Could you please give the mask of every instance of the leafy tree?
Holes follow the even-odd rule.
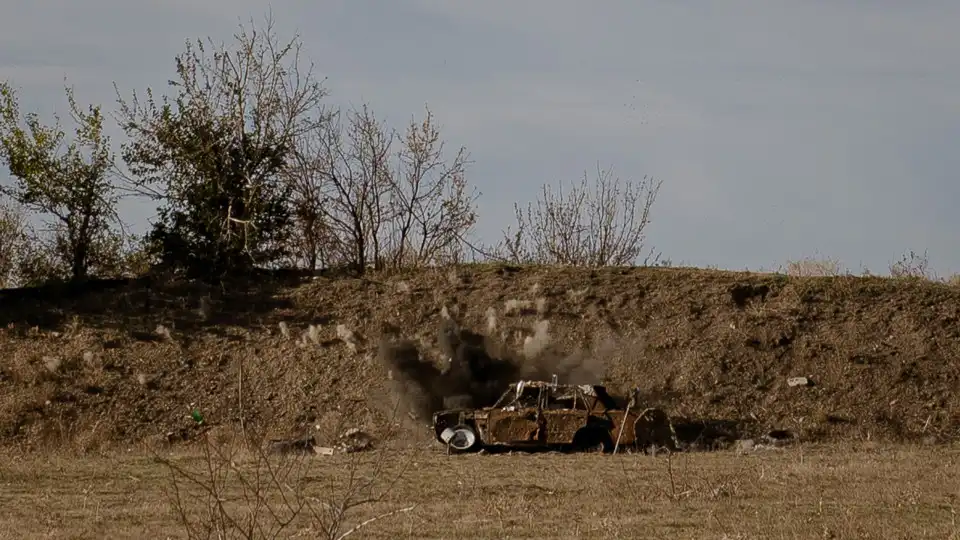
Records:
[[[0,204],[0,288],[8,288],[16,285],[18,281],[18,269],[27,245],[26,226],[25,217],[21,209],[14,205],[8,204]]]
[[[272,31],[272,22],[268,18],[266,30],[240,28],[233,49],[200,40],[186,43],[186,50],[176,57],[177,79],[169,84],[177,91],[174,97],[163,96],[159,105],[148,88],[146,101],[119,99],[121,125],[132,141],[123,147],[123,157],[134,176],[133,183],[140,192],[160,200],[159,219],[150,235],[152,250],[164,264],[211,276],[246,271],[254,267],[273,264],[285,257],[291,227],[290,186],[283,178],[297,138],[317,127],[321,119],[312,117],[327,91],[299,63],[299,37],[282,43]]]
[[[109,176],[114,162],[109,139],[103,132],[103,118],[99,106],[89,106],[85,112],[77,103],[69,86],[66,91],[71,116],[77,124],[72,141],[65,143],[66,133],[61,127],[59,116],[53,126],[43,125],[35,113],[21,114],[16,92],[8,81],[0,84],[0,155],[15,180],[12,186],[0,186],[2,192],[24,207],[49,217],[48,226],[55,236],[56,249],[47,255],[52,266],[59,267],[71,279],[78,280],[87,277],[96,256],[96,246],[112,234],[111,225],[120,222],[114,208],[119,196]]]

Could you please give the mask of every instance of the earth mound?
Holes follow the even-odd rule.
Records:
[[[960,288],[925,281],[868,277],[805,278],[681,268],[584,268],[469,265],[364,278],[276,275],[216,286],[149,278],[92,283],[70,287],[0,291],[0,445],[28,449],[69,448],[82,449],[189,440],[202,430],[256,430],[272,437],[296,437],[308,432],[332,440],[347,427],[377,432],[391,419],[401,419],[410,441],[430,442],[430,434],[407,398],[403,415],[395,416],[399,380],[396,365],[381,360],[384,344],[405,344],[433,361],[439,373],[451,356],[444,344],[443,320],[452,319],[472,337],[516,360],[539,355],[555,361],[533,371],[544,374],[554,367],[569,376],[594,377],[616,393],[638,388],[647,405],[663,408],[673,417],[682,440],[705,443],[776,432],[814,441],[854,439],[941,442],[955,440],[960,432]]]

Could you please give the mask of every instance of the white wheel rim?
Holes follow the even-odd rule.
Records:
[[[476,436],[471,429],[464,428],[449,431],[452,431],[447,442],[450,446],[458,450],[465,450],[470,448],[476,443]]]

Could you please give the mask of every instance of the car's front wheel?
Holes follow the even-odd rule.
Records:
[[[450,428],[445,428],[441,434],[441,438],[447,445],[450,450],[455,453],[464,453],[479,450],[480,444],[480,440],[475,430],[470,425],[461,424]]]

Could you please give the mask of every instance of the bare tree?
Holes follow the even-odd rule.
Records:
[[[449,163],[443,159],[445,145],[431,111],[427,108],[422,122],[412,120],[407,129],[398,157],[398,170],[390,186],[391,203],[396,217],[392,230],[393,267],[406,266],[405,261],[412,260],[414,265],[443,264],[445,255],[457,255],[463,236],[476,224],[475,195],[469,192],[465,172],[468,156],[464,147],[460,147]]]
[[[334,237],[339,258],[362,273],[368,264],[379,260],[384,223],[391,218],[384,203],[389,191],[392,174],[389,161],[393,137],[377,119],[368,106],[364,105],[362,109],[335,113],[317,146],[315,168],[319,189],[322,193],[320,210]]]
[[[628,182],[624,185],[610,170],[604,171],[598,167],[597,181],[591,186],[585,171],[582,182],[565,194],[562,185],[556,194],[545,184],[542,188],[542,194],[535,205],[530,204],[524,213],[519,204],[515,205],[517,230],[506,230],[499,251],[505,252],[508,259],[518,262],[583,266],[615,266],[636,264],[643,250],[652,207],[662,183],[645,177],[640,182]]]
[[[326,203],[325,182],[317,157],[317,142],[323,139],[319,137],[303,137],[297,141],[296,149],[286,172],[286,180],[290,186],[293,223],[290,259],[292,266],[314,271],[333,262],[337,253],[337,238],[324,211]]]
[[[311,238],[306,242],[309,261],[315,261],[321,252],[327,257],[327,262],[340,261],[362,272],[370,265],[377,269],[438,263],[459,249],[460,240],[476,222],[475,201],[465,177],[467,151],[462,148],[448,161],[445,157],[440,131],[429,108],[421,121],[412,120],[403,137],[387,127],[366,105],[359,110],[339,111],[333,114],[321,136],[313,140],[304,140],[299,146],[301,159],[295,175],[295,197],[302,234]]]

